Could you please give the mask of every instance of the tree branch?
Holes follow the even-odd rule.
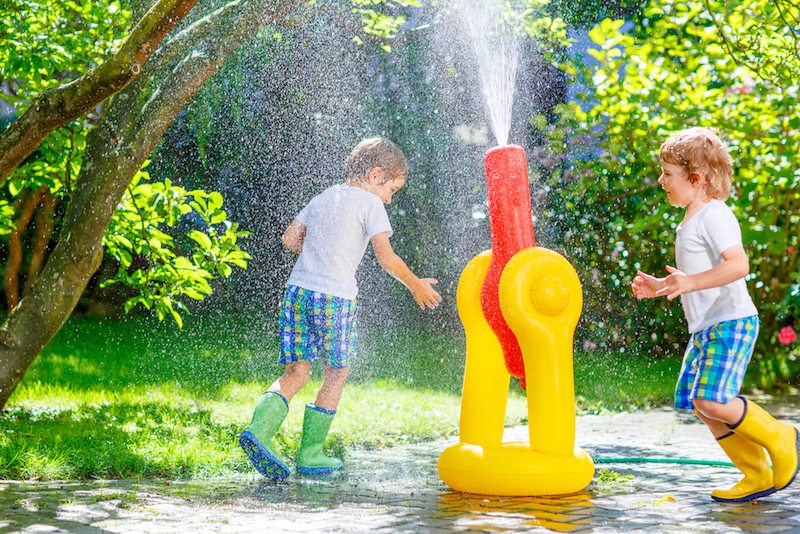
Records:
[[[53,217],[56,205],[56,201],[48,188],[44,186],[41,190],[42,194],[40,207],[35,220],[35,227],[36,231],[30,258],[28,273],[25,279],[23,290],[23,295],[27,294],[40,272],[45,259],[48,245],[52,235],[53,225]]]
[[[7,306],[10,311],[19,303],[20,298],[19,285],[19,273],[23,258],[22,238],[46,188],[44,185],[38,190],[25,196],[20,196],[15,206],[20,208],[20,214],[14,229],[9,236],[8,244],[9,254],[5,277],[5,287]]]
[[[75,80],[39,95],[24,114],[0,135],[0,185],[5,182],[10,172],[35,150],[46,136],[58,127],[86,114],[92,109],[125,86],[140,73],[142,67],[163,39],[193,7],[197,0],[161,0],[148,10],[116,52],[100,65]]]

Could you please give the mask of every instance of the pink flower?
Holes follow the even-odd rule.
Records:
[[[779,331],[778,336],[778,340],[781,344],[785,345],[789,345],[797,339],[797,335],[795,331],[789,326],[785,326]]]

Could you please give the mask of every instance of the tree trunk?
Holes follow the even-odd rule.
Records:
[[[4,407],[28,367],[66,321],[103,256],[102,240],[111,218],[132,178],[180,110],[190,101],[205,81],[218,71],[224,60],[266,23],[285,18],[292,11],[304,4],[307,0],[234,0],[186,28],[163,45],[169,47],[171,54],[151,59],[137,78],[113,98],[102,123],[88,135],[84,162],[65,216],[60,238],[42,273],[18,306],[14,308],[0,330],[0,409]]]

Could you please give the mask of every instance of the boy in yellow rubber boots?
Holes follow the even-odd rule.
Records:
[[[638,299],[666,296],[669,301],[680,296],[691,336],[685,354],[676,389],[676,408],[693,410],[707,426],[730,459],[745,476],[731,488],[712,490],[711,497],[719,502],[746,502],[766,496],[785,488],[795,480],[798,470],[798,453],[800,446],[797,428],[776,420],[760,406],[738,394],[753,351],[759,328],[757,312],[743,279],[749,272],[749,263],[742,244],[740,227],[732,211],[725,203],[731,190],[732,163],[725,144],[712,130],[705,128],[690,128],[672,135],[660,148],[661,175],[658,182],[665,191],[670,205],[686,209],[684,219],[678,226],[675,247],[677,268],[666,265],[667,276],[660,278],[638,271],[630,286]]]
[[[405,186],[408,167],[402,151],[391,141],[378,137],[364,140],[356,146],[347,159],[344,168],[345,182],[331,187],[315,197],[301,210],[285,232],[282,239],[284,246],[299,256],[287,283],[280,322],[281,353],[280,362],[286,365],[284,373],[259,400],[250,424],[240,436],[240,444],[257,470],[266,477],[279,481],[289,476],[290,468],[273,451],[269,444],[287,415],[290,400],[308,383],[312,363],[320,356],[325,363],[323,383],[314,403],[308,403],[305,409],[301,442],[296,459],[297,472],[304,474],[326,474],[343,468],[341,460],[324,455],[323,447],[338,405],[349,369],[349,359],[355,355],[357,343],[357,289],[355,275],[369,242],[381,267],[405,285],[420,308],[435,308],[442,299],[432,286],[436,279],[419,279],[394,252],[389,240],[392,230],[384,205],[391,203],[393,195]]]

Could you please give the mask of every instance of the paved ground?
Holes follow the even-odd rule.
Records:
[[[734,483],[738,477],[732,468],[671,464],[598,464],[598,474],[590,487],[580,494],[558,498],[504,498],[467,495],[453,492],[441,483],[435,470],[438,455],[452,440],[386,450],[353,453],[347,460],[347,473],[323,480],[292,477],[289,482],[277,486],[260,479],[257,475],[202,482],[180,483],[119,481],[86,483],[52,483],[0,482],[0,532],[447,532],[451,531],[602,532],[635,531],[654,532],[800,532],[800,483],[755,504],[725,505],[712,502],[708,495],[710,488]],[[692,418],[667,409],[616,415],[578,417],[577,443],[595,457],[682,457],[713,460],[726,460],[705,429]],[[795,400],[782,403],[782,417],[800,425],[800,411]],[[509,429],[507,439],[526,439],[525,427]]]

